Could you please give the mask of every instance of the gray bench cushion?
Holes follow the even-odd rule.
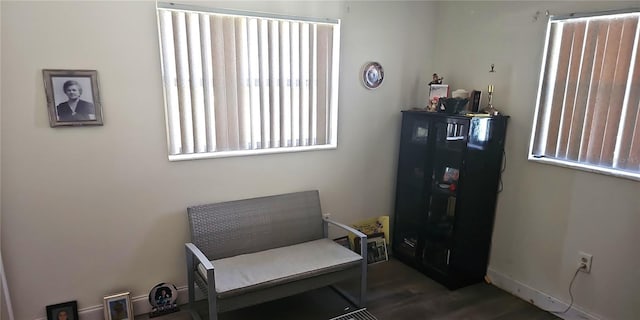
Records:
[[[354,266],[358,266],[363,257],[329,239],[321,239],[290,246],[278,248],[211,261],[215,270],[215,279],[216,291],[219,298],[234,296],[249,291],[298,280],[320,274],[342,270]],[[197,267],[201,275],[206,279],[206,270],[201,264]]]

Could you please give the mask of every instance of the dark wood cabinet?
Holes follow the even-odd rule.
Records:
[[[500,184],[507,120],[507,116],[477,117],[418,111],[403,111],[401,138],[398,166],[393,241],[393,254],[400,260],[416,268],[451,290],[482,281],[486,272],[497,196]]]

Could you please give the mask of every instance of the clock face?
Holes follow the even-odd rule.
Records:
[[[149,301],[152,306],[158,308],[172,307],[176,302],[178,295],[177,288],[172,284],[165,283],[161,283],[153,287],[149,295]]]
[[[379,63],[375,62],[370,62],[365,64],[363,68],[362,80],[365,87],[369,89],[373,89],[377,88],[381,85],[384,78],[384,72],[382,67]]]

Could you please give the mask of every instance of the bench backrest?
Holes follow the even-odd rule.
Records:
[[[323,237],[323,223],[318,190],[278,195],[195,206],[187,208],[191,234],[191,241],[211,260],[260,251],[319,239]]]

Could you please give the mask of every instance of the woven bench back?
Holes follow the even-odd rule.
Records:
[[[211,260],[260,251],[319,239],[323,237],[322,216],[318,190],[278,195],[195,206],[187,208],[191,234],[191,241]]]

